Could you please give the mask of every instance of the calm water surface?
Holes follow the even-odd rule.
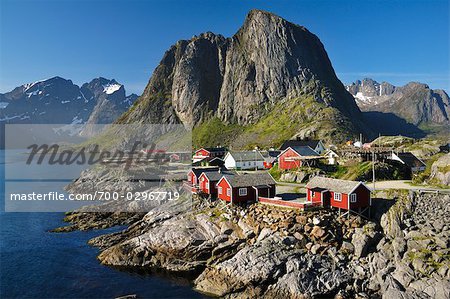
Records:
[[[169,277],[168,275],[144,275],[119,271],[99,264],[96,258],[98,250],[87,245],[88,240],[99,235],[119,230],[121,228],[114,228],[98,231],[62,233],[49,233],[48,230],[63,225],[63,213],[50,213],[4,212],[4,185],[5,179],[4,166],[5,162],[4,153],[0,151],[0,294],[0,298],[111,298],[131,294],[136,294],[141,298],[203,298],[200,294],[194,292],[186,279]],[[61,188],[66,184],[61,181]]]

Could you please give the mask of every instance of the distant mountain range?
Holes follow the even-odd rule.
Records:
[[[450,100],[448,94],[443,90],[433,90],[427,85],[422,83],[412,82],[400,87],[398,87],[386,82],[379,83],[371,79],[367,78],[355,82],[350,85],[346,86],[347,91],[352,94],[361,110],[369,117],[369,121],[382,126],[387,124],[386,121],[389,118],[388,124],[391,129],[400,129],[399,133],[408,134],[415,128],[416,131],[423,131],[422,134],[429,130],[440,131],[445,130],[450,131]],[[396,126],[393,122],[395,118],[399,118]],[[404,127],[409,125],[409,129]]]
[[[0,94],[0,123],[5,123],[54,124],[107,124],[112,123],[123,113],[129,109],[138,96],[134,94],[127,96],[123,85],[114,80],[109,80],[101,77],[84,84],[80,87],[69,80],[59,77],[55,77],[48,79],[22,85],[5,94]]]

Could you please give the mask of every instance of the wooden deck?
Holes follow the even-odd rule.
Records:
[[[292,208],[299,209],[304,211],[305,210],[313,209],[321,206],[321,204],[319,203],[311,203],[303,201],[293,200],[284,200],[280,197],[269,198],[263,197],[259,197],[258,200],[260,203],[270,205],[282,207]]]

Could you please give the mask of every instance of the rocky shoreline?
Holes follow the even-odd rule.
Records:
[[[325,209],[305,212],[268,206],[256,203],[246,206],[228,206],[220,201],[212,201],[196,196],[169,202],[155,207],[149,213],[112,213],[72,212],[65,218],[71,225],[55,231],[70,231],[76,229],[106,228],[115,225],[128,225],[124,231],[99,236],[88,242],[101,250],[98,259],[102,264],[121,268],[149,270],[156,269],[193,277],[194,289],[207,295],[229,298],[307,298],[323,296],[341,298],[450,298],[450,257],[449,242],[450,226],[446,220],[450,215],[450,196],[441,194],[424,194],[397,192],[394,194],[378,194],[379,199],[375,199],[374,219],[369,221],[358,216],[339,217],[337,212]]]

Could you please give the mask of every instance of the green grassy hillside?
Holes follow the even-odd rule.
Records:
[[[290,139],[297,135],[306,136],[323,139],[327,141],[338,142],[344,141],[348,138],[355,134],[352,124],[337,109],[318,102],[308,95],[304,97],[284,100],[279,102],[269,109],[256,123],[244,126],[224,124],[220,119],[214,118],[199,125],[193,129],[193,143],[195,147],[206,146],[226,145],[236,149],[251,149],[257,146],[260,148],[277,147],[281,145],[283,141]]]

